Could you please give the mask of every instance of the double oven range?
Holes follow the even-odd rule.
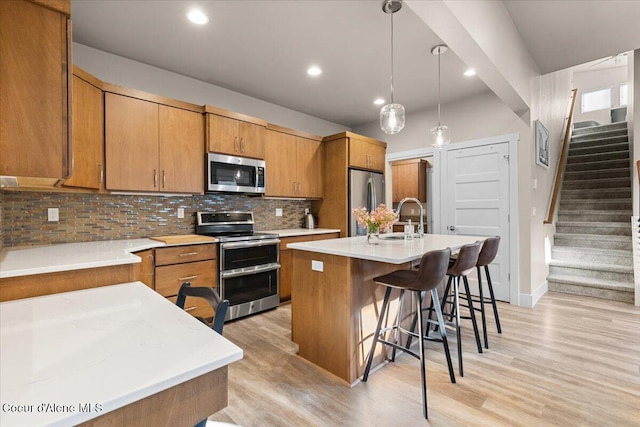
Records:
[[[279,249],[280,241],[278,235],[254,232],[253,212],[225,211],[197,212],[196,234],[216,237],[218,241],[218,286],[222,298],[230,301],[226,320],[230,320],[279,306]]]

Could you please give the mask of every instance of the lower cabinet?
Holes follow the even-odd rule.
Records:
[[[200,244],[196,245],[175,246],[155,249],[155,290],[162,295],[175,303],[180,286],[185,282],[190,282],[192,286],[217,287],[217,269],[216,244]],[[198,298],[186,298],[185,310],[196,316],[205,317],[212,317],[213,311],[205,300]]]
[[[328,239],[339,238],[339,233],[328,233],[326,234],[322,234],[286,237],[280,238],[281,241],[280,246],[280,301],[287,301],[291,299],[292,271],[292,251],[285,246],[290,243],[301,242],[313,240],[314,241]]]

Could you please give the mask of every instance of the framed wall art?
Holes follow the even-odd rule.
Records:
[[[535,138],[536,160],[537,164],[544,168],[549,168],[549,132],[547,128],[543,125],[541,121],[537,120],[535,122]]]

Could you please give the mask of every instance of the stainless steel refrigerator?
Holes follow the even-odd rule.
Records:
[[[369,211],[373,210],[380,204],[385,202],[385,187],[384,174],[353,169],[349,169],[349,208],[348,212],[349,218],[349,236],[366,235],[366,230],[362,227],[358,225],[351,209],[364,207]]]

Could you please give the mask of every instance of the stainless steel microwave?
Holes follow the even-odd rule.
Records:
[[[265,161],[213,153],[208,153],[207,160],[206,174],[207,178],[207,192],[230,192],[250,194],[265,194]]]

